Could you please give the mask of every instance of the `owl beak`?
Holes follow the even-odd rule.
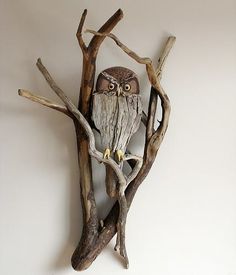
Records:
[[[117,91],[117,96],[121,96],[120,95],[122,92],[122,87],[120,86],[118,86]]]

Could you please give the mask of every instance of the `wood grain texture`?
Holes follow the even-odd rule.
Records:
[[[139,95],[120,96],[111,96],[107,94],[96,93],[93,97],[93,120],[97,129],[101,132],[101,138],[103,149],[111,148],[113,153],[117,150],[121,150],[125,152],[128,144],[132,136],[138,129],[140,124],[142,112],[142,106],[141,99]]]

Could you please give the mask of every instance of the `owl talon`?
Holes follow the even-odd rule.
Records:
[[[109,158],[111,154],[111,152],[109,148],[105,149],[105,150],[103,154],[103,158],[105,159],[109,159]]]
[[[116,155],[118,162],[119,162],[123,161],[124,157],[124,154],[122,150],[118,150],[116,151]]]

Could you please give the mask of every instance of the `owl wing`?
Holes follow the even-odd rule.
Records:
[[[129,107],[130,121],[132,125],[130,125],[131,126],[129,138],[128,137],[127,144],[130,140],[130,139],[134,133],[138,130],[140,125],[142,114],[142,106],[141,97],[138,95],[132,95],[134,96],[129,96],[128,100],[129,104],[128,105]],[[128,128],[129,130],[129,126],[128,125]]]

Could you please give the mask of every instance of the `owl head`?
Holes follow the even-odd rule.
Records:
[[[96,85],[96,92],[103,93],[110,93],[113,95],[122,96],[135,94],[139,94],[139,83],[137,77],[137,76],[134,72],[129,69],[122,67],[111,67],[101,72],[98,76],[97,82]]]

